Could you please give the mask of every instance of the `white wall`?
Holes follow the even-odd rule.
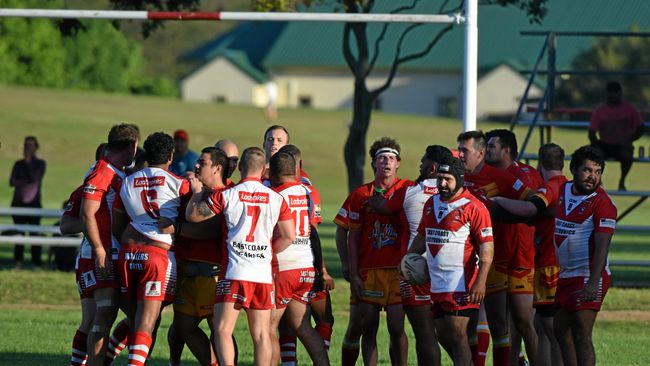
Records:
[[[477,111],[479,115],[499,114],[515,113],[520,100],[523,96],[527,83],[527,79],[523,76],[506,65],[500,65],[482,77],[478,83]],[[529,94],[529,98],[540,98],[544,91],[532,84]]]
[[[193,73],[181,81],[181,96],[183,100],[192,101],[215,101],[220,97],[224,97],[227,103],[246,104],[252,104],[254,98],[256,82],[249,77],[238,68],[223,58],[216,58]]]

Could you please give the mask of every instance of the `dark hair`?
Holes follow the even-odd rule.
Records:
[[[107,143],[100,143],[96,149],[95,154],[95,160],[100,160],[102,156],[103,156],[108,145]]]
[[[108,144],[107,149],[111,151],[118,151],[131,146],[135,145],[139,138],[139,132],[138,128],[134,125],[130,124],[119,124],[112,127],[108,135]]]
[[[272,156],[269,163],[270,175],[275,177],[288,176],[294,176],[296,171],[296,161],[290,153],[278,151],[277,153]]]
[[[571,158],[570,165],[570,169],[572,173],[584,164],[588,160],[592,161],[601,167],[603,172],[605,168],[605,160],[602,151],[599,149],[590,145],[586,145],[579,148],[573,153]]]
[[[163,132],[157,132],[148,136],[143,145],[145,152],[146,161],[150,165],[154,165],[165,164],[171,157],[174,151],[174,146],[175,146],[173,138],[169,135]]]
[[[486,149],[486,142],[487,140],[485,134],[480,130],[473,130],[471,131],[467,131],[459,134],[457,138],[457,142],[466,141],[474,138],[474,146],[477,150]]]
[[[399,143],[394,139],[387,137],[383,137],[373,143],[369,150],[369,154],[371,158],[371,161],[374,161],[376,152],[383,148],[391,148],[397,151],[398,153],[396,157],[398,161],[401,161],[401,155],[400,157],[401,149]]]
[[[222,176],[222,180],[225,185],[227,176],[229,169],[229,160],[225,152],[219,148],[215,147],[206,147],[201,150],[201,154],[209,154],[212,166],[221,166]]]
[[[278,125],[273,125],[269,127],[268,127],[264,133],[263,140],[264,141],[266,141],[268,133],[274,130],[281,130],[285,132],[287,136],[287,140],[286,142],[288,143],[290,139],[290,136],[288,131],[284,126]]]
[[[554,143],[547,143],[539,148],[539,162],[542,167],[547,170],[557,170],[561,171],[564,166],[564,161],[565,153],[563,149],[558,145]]]
[[[26,142],[30,140],[32,140],[35,144],[36,149],[38,149],[40,146],[36,137],[34,136],[26,136],[24,140],[24,142]]]
[[[453,156],[450,150],[444,146],[438,145],[428,145],[425,154],[426,158],[437,163],[441,163],[442,159],[449,158]]]
[[[266,156],[264,151],[261,148],[253,146],[255,147],[249,147],[244,150],[241,157],[240,162],[241,166],[247,169],[258,169],[263,168],[266,162]]]
[[[606,91],[609,93],[618,93],[622,92],[622,87],[620,83],[616,81],[609,81],[606,85]]]
[[[301,153],[300,149],[296,146],[291,144],[287,144],[278,150],[278,153],[282,152],[283,153],[287,153],[291,155],[296,161],[301,160]]]
[[[488,141],[492,138],[495,137],[499,139],[499,143],[502,148],[510,148],[510,158],[513,160],[517,160],[518,150],[517,142],[515,134],[511,131],[506,129],[496,129],[490,131],[486,134],[486,138]]]

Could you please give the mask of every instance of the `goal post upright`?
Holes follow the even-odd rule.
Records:
[[[465,0],[465,15],[457,14],[389,14],[307,13],[244,12],[179,12],[145,11],[93,10],[0,8],[0,17],[45,18],[58,18],[120,20],[139,20],[162,21],[166,20],[187,21],[196,20],[219,21],[292,21],[317,22],[348,22],[381,23],[389,22],[400,23],[416,23],[465,24],[464,41],[463,74],[463,106],[462,111],[463,131],[476,129],[477,76],[478,52],[478,0]]]

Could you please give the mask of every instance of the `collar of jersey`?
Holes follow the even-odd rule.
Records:
[[[280,191],[286,189],[286,188],[298,185],[302,185],[302,183],[298,181],[294,181],[296,182],[287,182],[283,183],[278,186],[271,187],[275,190]]]
[[[261,179],[256,177],[248,177],[241,179],[238,184],[244,183],[246,182],[253,181],[260,182],[261,184]]]

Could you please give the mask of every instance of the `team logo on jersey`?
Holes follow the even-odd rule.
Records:
[[[314,204],[314,206],[313,211],[314,209],[313,216],[316,218],[320,218],[321,216],[321,205],[319,204]]]
[[[547,194],[547,189],[545,188],[539,188],[537,192],[544,194]]]
[[[146,187],[163,186],[165,183],[166,176],[157,176],[155,177],[138,177],[134,179],[134,187],[137,188],[142,187]]]
[[[375,224],[373,228],[372,237],[374,239],[373,244],[374,249],[379,249],[383,247],[394,245],[396,242],[397,236],[397,232],[393,226],[394,225],[381,223],[379,221],[375,221]]]
[[[342,217],[347,218],[348,216],[348,211],[346,209],[342,208],[340,208],[338,212],[338,215]]]
[[[264,204],[268,204],[269,202],[269,194],[264,192],[255,192],[255,193],[240,191],[239,194],[239,198],[241,202],[252,203]]]
[[[64,211],[66,212],[70,212],[73,209],[74,205],[72,201],[68,201],[64,207]]]
[[[616,225],[616,221],[615,219],[601,218],[600,221],[599,226],[602,227],[606,228],[615,229]]]
[[[147,281],[145,285],[145,295],[143,296],[150,296],[152,297],[161,295],[161,282],[159,281]]]
[[[88,272],[83,272],[83,286],[84,288],[88,288],[93,286],[96,285],[96,279],[94,274],[93,271],[86,271]]]
[[[90,194],[94,194],[97,188],[97,187],[91,184],[86,184],[83,189],[83,192],[86,193]]]
[[[289,203],[290,207],[308,207],[309,201],[308,202],[308,197],[305,195],[298,195],[300,196],[293,195],[289,195]]]
[[[361,215],[357,212],[351,212],[353,211],[349,212],[349,218],[352,220],[359,220],[360,216]]]
[[[517,179],[513,185],[513,189],[517,191],[519,191],[523,186],[523,182],[521,180]]]
[[[491,227],[486,227],[488,228],[482,228],[481,231],[481,236],[484,238],[488,237],[493,236],[493,231]]]
[[[428,195],[434,195],[438,193],[438,191],[437,187],[433,187],[427,186],[425,184],[424,189],[424,193]]]

